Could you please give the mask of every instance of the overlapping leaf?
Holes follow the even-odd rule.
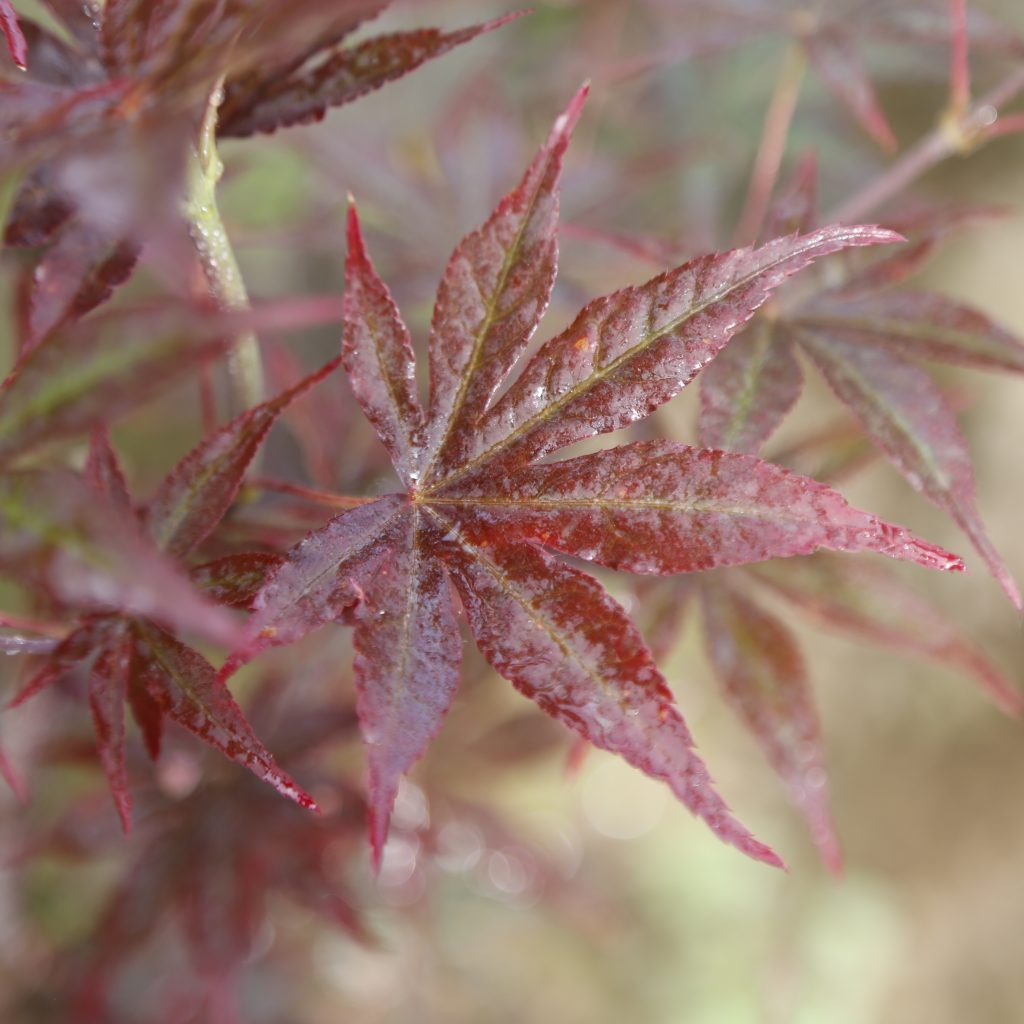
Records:
[[[757,452],[799,396],[803,379],[792,349],[797,346],[811,358],[841,401],[849,408],[873,443],[883,451],[911,484],[942,509],[962,528],[1016,607],[1022,606],[1018,587],[986,534],[976,504],[975,483],[968,449],[950,405],[915,359],[937,360],[979,368],[1024,371],[1024,343],[982,313],[940,295],[914,290],[885,290],[914,270],[936,241],[932,232],[902,252],[854,274],[848,281],[822,289],[785,314],[757,324],[738,338],[702,381],[701,437],[704,442],[739,451]],[[813,197],[813,180],[804,176],[800,188]]]
[[[207,659],[155,624],[191,630],[230,647],[237,637],[235,620],[212,600],[224,596],[226,604],[247,606],[268,571],[266,556],[243,553],[197,567],[190,581],[174,564],[192,554],[215,529],[234,501],[249,464],[276,419],[291,401],[337,368],[337,358],[273,399],[247,411],[206,437],[167,475],[141,517],[137,515],[117,459],[103,429],[94,432],[83,479],[70,474],[10,473],[0,477],[0,504],[7,526],[0,544],[0,568],[25,567],[37,572],[40,556],[53,554],[45,566],[48,585],[64,602],[104,614],[90,614],[53,649],[17,697],[19,703],[60,678],[83,677],[96,730],[98,751],[121,819],[128,828],[131,804],[124,762],[126,703],[130,706],[151,756],[159,754],[163,719],[176,722],[306,807],[313,801],[280,771]]]
[[[6,0],[0,14],[15,59],[30,68],[24,81],[0,81],[0,162],[30,169],[12,207],[5,234],[7,244],[48,246],[26,279],[25,344],[30,345],[61,323],[75,320],[104,301],[132,272],[139,248],[161,222],[153,203],[171,199],[182,192],[185,157],[197,122],[218,82],[226,83],[220,127],[223,134],[244,135],[323,117],[326,108],[344,104],[505,23],[508,18],[451,32],[427,29],[372,38],[346,50],[341,43],[360,23],[387,5],[379,0],[339,0],[326,12],[322,0],[251,0],[227,5],[198,0],[182,2],[115,0],[102,4],[57,2],[52,10],[72,34],[69,43],[31,21],[24,21],[24,37]],[[83,196],[75,183],[89,181],[90,192]]]
[[[50,441],[89,433],[95,426],[110,422],[141,405],[163,389],[193,372],[199,364],[223,351],[240,329],[292,327],[337,320],[339,309],[334,299],[280,303],[246,312],[222,314],[176,302],[103,314],[52,333],[18,362],[0,388],[0,463],[9,462]]]
[[[736,821],[718,796],[650,652],[623,609],[588,574],[561,564],[545,547],[634,572],[670,573],[807,552],[820,547],[877,551],[937,568],[960,568],[957,558],[847,505],[835,491],[748,456],[700,450],[665,441],[635,444],[552,464],[535,461],[583,438],[618,429],[646,416],[685,386],[785,280],[825,254],[897,237],[873,227],[836,227],[696,260],[588,305],[567,330],[542,346],[499,400],[491,402],[523,351],[548,300],[554,274],[557,183],[565,146],[584,93],[574,99],[523,178],[483,227],[458,244],[443,277],[430,335],[430,413],[421,408],[408,332],[364,249],[354,208],[350,212],[343,356],[357,398],[382,439],[408,492],[386,495],[343,514],[299,542],[257,595],[247,641],[225,665],[225,675],[267,645],[292,642],[328,621],[355,621],[360,722],[370,746],[370,814],[375,856],[378,860],[399,775],[411,765],[440,724],[453,696],[459,649],[446,578],[453,579],[477,644],[496,670],[577,734],[661,779],[721,837],[756,858],[778,864],[777,856]]]

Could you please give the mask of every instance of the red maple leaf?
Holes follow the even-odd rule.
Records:
[[[343,357],[357,400],[377,431],[405,488],[346,511],[296,545],[257,596],[246,643],[227,661],[225,675],[266,646],[291,643],[327,622],[340,619],[355,624],[357,709],[369,750],[369,808],[374,859],[379,862],[398,782],[437,732],[458,688],[461,647],[452,581],[475,640],[493,667],[547,712],[584,737],[660,780],[724,839],[758,859],[779,864],[777,856],[736,821],[716,791],[652,655],[628,616],[593,577],[557,559],[552,550],[634,573],[669,574],[827,549],[873,550],[938,568],[959,568],[959,559],[848,505],[835,491],[751,456],[697,449],[669,441],[638,442],[550,464],[538,460],[576,441],[619,429],[650,414],[689,382],[782,282],[818,257],[844,248],[892,241],[899,236],[873,227],[836,227],[691,261],[648,282],[589,303],[566,330],[542,346],[499,400],[493,398],[524,351],[547,304],[555,273],[559,173],[569,135],[584,102],[585,88],[573,100],[517,187],[502,200],[486,224],[459,243],[442,278],[430,335],[430,401],[421,406],[409,333],[365,251],[354,207],[350,210]]]

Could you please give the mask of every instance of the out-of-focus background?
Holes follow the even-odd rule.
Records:
[[[365,945],[282,902],[254,955],[242,1020],[327,1024],[498,1024],[640,1022],[655,1024],[1010,1024],[1024,1017],[1024,725],[1002,715],[970,680],[952,671],[834,635],[787,614],[804,645],[822,717],[834,812],[846,859],[842,879],[825,872],[780,784],[718,694],[693,623],[686,623],[665,662],[666,674],[719,787],[739,816],[785,856],[788,874],[749,862],[719,842],[655,783],[596,750],[569,772],[569,747],[542,716],[484,669],[399,800],[411,828],[390,850],[378,883],[363,866],[357,880],[375,941]],[[225,147],[224,214],[252,292],[259,296],[340,289],[346,191],[356,195],[376,262],[422,342],[436,282],[452,247],[512,184],[580,80],[592,80],[592,95],[569,154],[564,184],[560,284],[539,336],[558,330],[586,299],[651,275],[667,264],[728,243],[742,200],[762,121],[787,45],[784,31],[738,39],[744,3],[699,5],[682,0],[537,2],[533,13],[312,126]],[[1011,137],[939,167],[913,189],[915,202],[1005,204],[1005,214],[954,233],[919,282],[970,302],[1024,336],[1024,139]],[[35,1000],[18,995],[17,1024],[46,1022],[47,963],[82,939],[117,870],[112,862],[86,870],[46,857],[32,868],[0,871],[0,986],[14,993],[34,970]],[[1011,678],[1024,687],[1024,645],[1019,618],[950,522],[880,460],[840,486],[852,502],[967,556],[968,574],[933,578],[912,570],[904,577],[950,614]],[[974,458],[981,512],[1011,571],[1024,580],[1023,386],[1020,380],[964,370],[941,375],[955,394]],[[871,11],[904,6],[893,0],[848,9],[902,151],[934,126],[947,100],[947,49],[871,31]],[[819,154],[825,210],[891,163],[811,74],[799,97],[785,167],[812,146]],[[442,828],[430,869],[418,869],[415,830],[433,784],[492,810],[498,840],[469,825]],[[502,13],[508,6],[491,0],[424,0],[396,5],[380,25],[459,24]],[[814,381],[767,455],[840,413],[823,385]],[[143,464],[158,425],[143,414],[118,436],[143,492],[162,469]],[[477,742],[495,744],[492,769],[478,777],[452,777],[445,754]],[[656,418],[658,433],[694,442],[695,396],[686,392]],[[982,89],[999,79],[1013,59],[980,46],[971,63]],[[1024,12],[1015,0],[982,10],[1024,33]],[[41,779],[37,799],[60,805],[60,787],[85,782]],[[608,585],[643,621],[643,600],[610,575]],[[3,793],[3,827],[13,835],[21,813]],[[17,752],[19,736],[4,724],[4,745]],[[158,966],[165,980],[183,967],[173,961]]]

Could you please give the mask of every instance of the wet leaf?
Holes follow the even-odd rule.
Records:
[[[412,344],[396,307],[368,260],[354,209],[350,210],[344,358],[358,400],[388,450],[407,492],[391,494],[345,512],[295,546],[258,593],[245,639],[222,669],[222,679],[267,646],[291,643],[329,622],[355,623],[360,720],[370,745],[371,830],[377,860],[397,782],[437,729],[454,693],[459,641],[447,596],[446,573],[452,576],[476,642],[496,670],[577,734],[661,780],[721,837],[756,858],[778,865],[778,857],[732,817],[694,752],[688,729],[635,625],[592,577],[559,562],[544,546],[620,569],[665,574],[803,553],[819,547],[879,551],[936,568],[960,569],[959,559],[846,504],[835,491],[745,454],[691,448],[669,442],[643,442],[545,465],[535,461],[567,445],[639,421],[676,394],[730,340],[780,285],[818,258],[845,248],[889,242],[900,237],[871,226],[834,226],[773,240],[762,247],[706,256],[587,305],[567,330],[541,347],[500,399],[491,400],[524,351],[548,299],[554,270],[559,170],[569,135],[586,92],[576,95],[517,188],[504,199],[484,226],[459,243],[442,280],[430,335],[430,398],[425,416],[418,395]]]
[[[307,809],[316,809],[315,801],[283,772],[256,736],[241,710],[211,665],[198,653],[157,628],[141,622],[135,625],[135,647],[139,659],[138,676],[161,713],[248,769],[283,795]]]

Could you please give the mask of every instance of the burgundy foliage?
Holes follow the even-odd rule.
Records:
[[[272,892],[333,922],[361,942],[373,941],[353,880],[369,861],[386,885],[389,851],[414,844],[427,864],[444,863],[446,821],[523,866],[525,889],[546,886],[546,858],[508,834],[490,810],[453,796],[426,750],[434,743],[458,754],[452,774],[512,765],[571,746],[574,763],[593,744],[656,779],[723,841],[767,865],[783,859],[735,817],[713,781],[659,662],[676,645],[685,616],[697,612],[712,675],[786,788],[826,866],[842,870],[811,677],[787,614],[969,674],[1006,713],[1020,715],[1024,698],[987,652],[876,554],[938,571],[963,571],[960,557],[847,502],[835,485],[878,455],[954,521],[1018,610],[1021,592],[984,528],[958,402],[923,364],[1024,373],[1024,342],[978,308],[907,283],[952,228],[993,211],[969,208],[885,217],[819,218],[817,157],[805,154],[782,189],[775,187],[802,72],[809,67],[883,152],[899,150],[862,52],[873,37],[928,47],[948,38],[925,3],[834,8],[814,19],[763,0],[636,4],[642,25],[694,33],[615,72],[728,49],[767,31],[790,37],[791,58],[765,124],[736,247],[630,235],[581,222],[571,234],[668,269],[588,302],[546,341],[535,337],[556,291],[562,174],[590,87],[574,95],[515,186],[449,256],[420,345],[373,262],[353,196],[349,196],[343,295],[249,303],[216,209],[217,138],[247,140],[312,121],[521,16],[516,12],[465,28],[372,31],[388,0],[47,0],[57,33],[0,1],[0,168],[14,184],[3,238],[11,253],[10,367],[0,387],[0,571],[11,610],[0,610],[0,654],[15,655],[9,709],[48,691],[54,730],[33,758],[42,768],[83,763],[103,772],[133,865],[106,898],[94,944],[75,947],[62,989],[67,1020],[114,1022],[119,975],[173,923],[189,950],[199,990],[167,1001],[168,1020],[240,1021],[230,988],[266,932]],[[45,852],[86,860],[114,847],[97,807],[86,800],[57,812],[15,857]],[[953,118],[970,116],[965,48],[1019,56],[1019,41],[976,15],[954,25]],[[848,416],[761,458],[816,373]],[[490,680],[485,664],[535,704],[501,728],[459,731],[454,722]],[[698,446],[668,436],[660,413],[699,374]],[[159,399],[168,411],[187,380],[197,384],[197,404],[169,412],[165,447],[133,433],[138,411]],[[327,324],[340,346],[313,363],[266,335]],[[18,745],[4,740],[0,776],[29,805]],[[424,211],[412,249],[440,231],[437,211]],[[622,176],[590,186],[594,206],[621,192]],[[465,160],[452,154],[439,179],[466,184]],[[404,265],[415,292],[428,260],[417,250]],[[402,808],[408,793],[429,794],[433,817]],[[961,149],[988,138],[965,119]],[[338,625],[351,628],[351,657],[339,651]],[[424,884],[422,863],[401,884]],[[883,187],[863,211],[893,198]]]

